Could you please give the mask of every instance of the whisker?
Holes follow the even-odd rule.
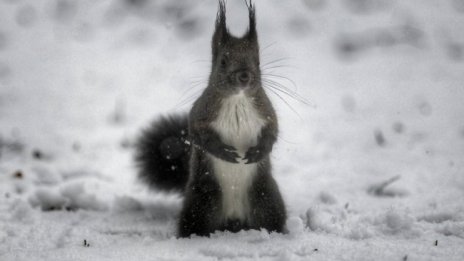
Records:
[[[197,99],[201,94],[203,90],[200,89],[200,90],[195,91],[194,93],[183,99],[178,102],[174,107],[175,108],[182,107],[191,102]]]
[[[182,93],[180,97],[180,101],[174,106],[176,107],[181,107],[189,103],[196,98],[197,98],[202,91],[202,88],[199,88],[203,85],[207,86],[207,80],[203,77],[195,77],[199,79],[200,80],[192,81],[188,88],[184,91]]]
[[[278,58],[280,59],[276,59],[266,63],[263,63],[262,66],[265,67],[265,66],[273,64],[284,61],[288,61],[292,59],[289,58]]]
[[[184,96],[188,94],[192,91],[198,88],[198,86],[202,86],[202,85],[206,86],[208,82],[207,77],[208,76],[194,76],[196,77],[191,77],[192,80],[189,82],[188,87],[184,88],[187,90],[184,90],[181,94],[180,98],[182,99]]]
[[[260,75],[264,76],[268,76],[277,78],[285,80],[289,82],[293,85],[296,90],[297,88],[297,86],[295,82],[289,78],[284,76],[279,75],[270,73],[263,73]]]
[[[278,42],[276,41],[273,42],[267,45],[261,49],[262,52],[269,48],[270,47],[276,44]]]
[[[191,77],[191,78],[195,83],[195,81],[204,80],[208,78],[208,76],[194,76],[196,77]]]
[[[295,142],[288,140],[282,137],[284,136],[279,134],[277,135],[277,139],[282,140],[282,141],[287,143],[289,144],[296,145],[301,143],[299,142]]]
[[[306,105],[310,106],[311,104],[302,97],[299,96],[293,93],[288,92],[284,90],[280,89],[277,87],[271,84],[266,84],[266,87],[272,88],[274,90],[278,91],[283,94],[284,94],[297,101]]]
[[[301,121],[302,119],[302,118],[300,114],[285,100],[282,96],[273,89],[272,88],[268,88],[268,90],[272,92],[275,95],[289,107],[289,109],[293,111],[300,119]],[[266,89],[266,86],[265,87]]]
[[[292,90],[284,85],[276,81],[269,79],[264,78],[263,81],[264,83],[271,84],[276,87],[289,93],[296,94],[298,97],[296,90]]]
[[[286,86],[277,81],[275,81],[271,79],[263,78],[262,80],[267,83],[270,83],[281,89],[285,90],[290,93],[294,93],[297,94],[296,90],[292,90]]]
[[[207,80],[203,79],[201,80],[193,81],[190,83],[190,87],[195,87],[202,84],[207,85]]]
[[[266,73],[267,70],[270,70],[278,68],[296,68],[288,64],[278,64],[276,65],[266,66],[265,68],[264,66],[260,69]]]
[[[199,87],[203,85],[204,83],[206,86],[206,82],[204,81],[197,81],[193,84],[190,84],[190,85],[186,90],[181,93],[180,99],[184,98],[185,96],[190,95],[193,91],[197,91]]]
[[[271,80],[265,79],[263,79],[263,83],[268,87],[287,95],[297,101],[313,108],[317,107],[310,101],[296,92],[289,89],[283,85],[277,82]]]

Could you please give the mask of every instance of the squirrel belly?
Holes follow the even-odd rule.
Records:
[[[223,100],[217,118],[211,124],[212,128],[219,134],[223,142],[236,148],[238,153],[241,158],[238,163],[232,163],[228,162],[209,154],[210,159],[212,162],[214,175],[218,182],[222,192],[222,215],[224,220],[233,219],[237,219],[241,221],[245,221],[249,219],[250,210],[249,197],[248,192],[250,188],[257,171],[258,163],[248,164],[242,159],[249,148],[256,145],[257,141],[265,122],[256,110],[252,100],[241,91],[237,94],[231,96]]]

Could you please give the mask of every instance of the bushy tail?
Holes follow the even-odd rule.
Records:
[[[147,129],[143,130],[137,141],[135,159],[138,169],[138,174],[140,178],[153,188],[166,191],[183,191],[188,179],[188,165],[190,149],[190,145],[187,141],[188,129],[188,115],[174,115],[166,117],[162,117],[151,124]]]

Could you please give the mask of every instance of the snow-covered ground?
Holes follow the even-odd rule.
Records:
[[[309,101],[309,105],[283,94],[281,99],[269,91],[279,115],[281,132],[279,141],[273,153],[274,172],[289,211],[288,234],[269,234],[264,231],[249,231],[237,233],[217,233],[209,238],[176,239],[175,230],[181,197],[150,191],[136,180],[132,144],[141,128],[157,115],[188,111],[191,104],[205,85],[209,71],[210,43],[217,5],[216,1],[122,0],[0,0],[0,260],[402,260],[464,260],[464,33],[464,0],[307,0],[301,1],[257,0],[258,26],[265,77],[278,81]],[[234,34],[244,33],[247,24],[245,7],[242,0],[228,0],[228,22]]]

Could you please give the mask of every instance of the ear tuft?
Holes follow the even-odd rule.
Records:
[[[256,25],[255,12],[255,6],[252,2],[252,0],[245,0],[245,2],[248,8],[249,14],[249,28],[248,30],[247,37],[251,39],[256,39],[257,37]]]
[[[215,60],[219,49],[227,40],[229,36],[229,34],[226,25],[226,4],[225,0],[219,0],[219,7],[216,19],[215,32],[214,31],[212,42],[213,60]]]
[[[221,28],[226,28],[226,8],[225,6],[226,4],[224,0],[219,0],[219,7],[216,20],[216,30],[219,26]]]

